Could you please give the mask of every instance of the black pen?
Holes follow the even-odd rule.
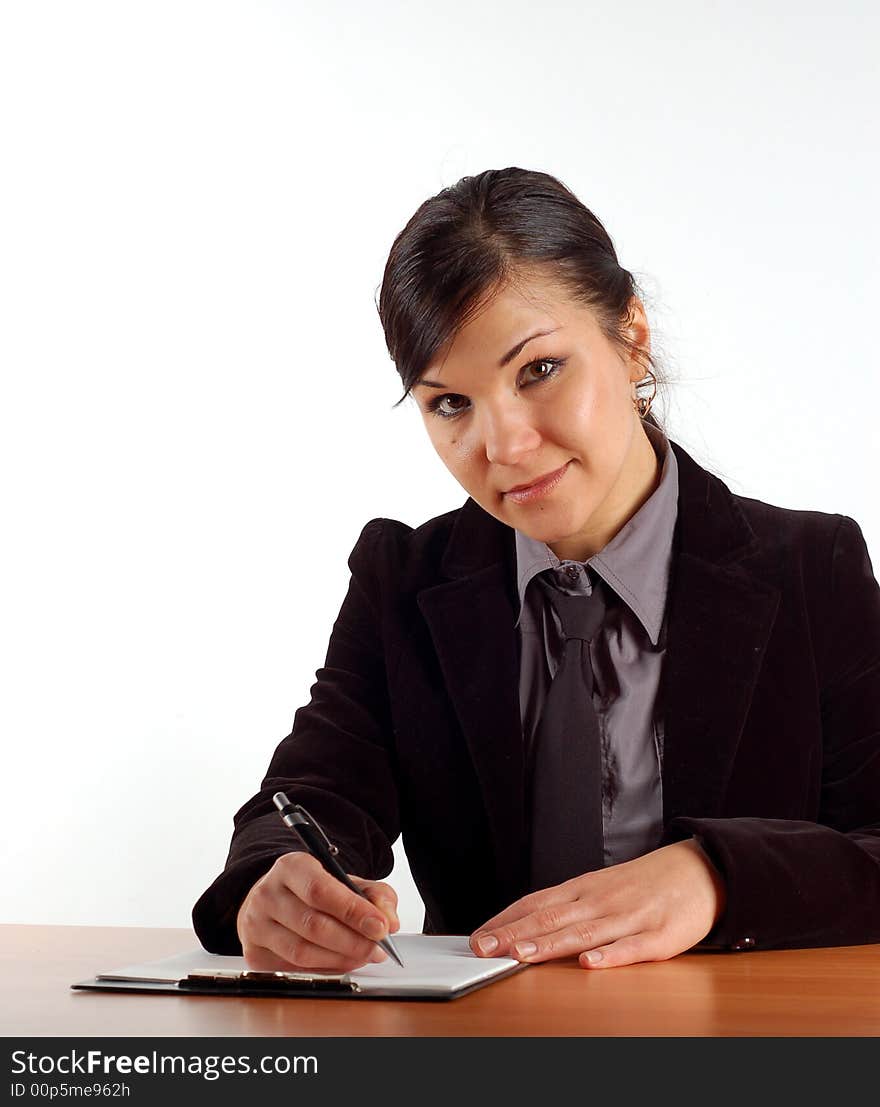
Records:
[[[273,800],[285,824],[296,833],[309,852],[318,859],[325,869],[352,891],[371,902],[366,894],[352,882],[336,859],[338,848],[330,842],[326,835],[314,818],[300,805],[292,804],[283,792],[278,792],[273,795]],[[389,936],[377,942],[402,968],[403,963]]]

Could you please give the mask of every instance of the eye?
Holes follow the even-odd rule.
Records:
[[[564,359],[554,358],[544,358],[532,362],[525,366],[523,372],[526,373],[534,369],[544,369],[544,372],[528,381],[527,383],[539,383],[554,377],[564,362]]]
[[[541,358],[533,361],[524,366],[521,372],[524,378],[521,387],[525,388],[535,384],[539,384],[554,378],[564,364],[565,359],[555,358]],[[467,409],[467,397],[457,394],[443,394],[432,399],[429,403],[427,409],[430,413],[445,419],[453,419],[459,415]],[[543,370],[538,375],[529,378],[528,374],[533,370]],[[451,403],[451,409],[442,405]],[[456,406],[455,401],[459,402],[460,406]]]
[[[461,413],[465,408],[464,406],[458,407],[453,406],[452,410],[445,409],[442,405],[448,401],[466,401],[466,398],[457,394],[444,394],[431,400],[428,405],[428,409],[431,413],[447,419],[452,418]]]

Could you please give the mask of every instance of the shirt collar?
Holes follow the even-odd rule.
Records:
[[[515,528],[517,579],[520,608],[517,626],[521,617],[526,589],[535,575],[547,569],[563,569],[568,566],[587,566],[598,574],[630,608],[642,624],[654,646],[658,642],[664,614],[672,553],[672,540],[678,509],[678,465],[665,433],[648,423],[643,423],[644,430],[662,463],[660,479],[652,495],[602,549],[584,562],[559,560],[546,543],[531,538]]]

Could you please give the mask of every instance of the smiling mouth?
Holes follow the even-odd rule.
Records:
[[[503,495],[512,499],[517,502],[523,502],[546,494],[551,491],[562,478],[570,463],[569,461],[565,465],[556,470],[544,475],[528,485],[517,486],[506,491]]]

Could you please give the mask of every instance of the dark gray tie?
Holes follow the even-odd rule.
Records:
[[[602,761],[598,718],[592,702],[593,678],[589,645],[602,623],[605,605],[601,582],[594,576],[592,595],[569,595],[538,578],[559,617],[565,641],[561,660],[536,727],[531,768],[531,830],[530,889],[535,890],[555,885],[575,876],[604,866],[604,850],[602,812]]]

